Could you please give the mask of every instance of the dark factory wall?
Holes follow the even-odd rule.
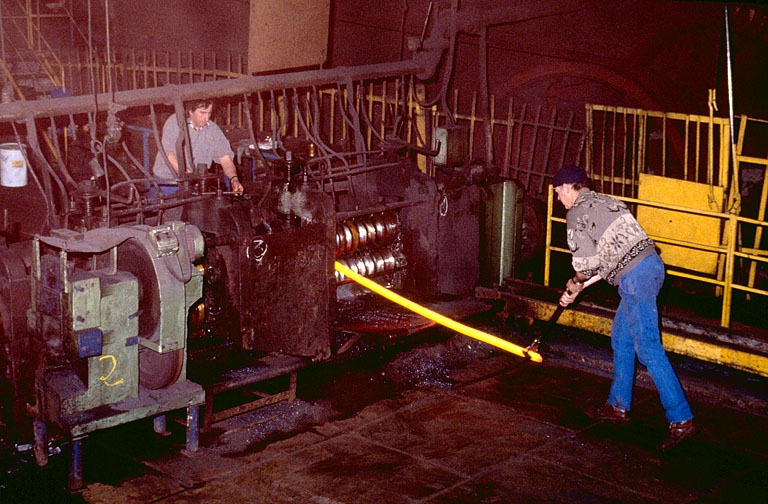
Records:
[[[721,116],[727,112],[728,96],[723,2],[699,1],[632,0],[532,1],[453,0],[459,7],[459,17],[465,24],[490,12],[495,13],[488,31],[489,90],[503,107],[510,98],[530,103],[580,109],[588,102],[708,114],[708,89],[715,88]],[[136,0],[128,3],[112,3],[112,41],[114,46],[169,49],[226,51],[245,55],[247,51],[249,2],[242,0],[155,1]],[[410,57],[407,38],[418,41],[434,35],[435,19],[452,4],[449,0],[332,0],[328,58],[323,67],[356,65],[393,61]],[[735,113],[768,118],[768,71],[768,7],[757,3],[729,4],[730,32]],[[479,28],[470,24],[470,33],[459,34],[452,81],[462,100],[480,87]],[[284,33],[284,38],[301,40],[307,27],[298,24]]]
[[[642,107],[690,113],[708,113],[708,89],[715,88],[721,114],[726,112],[728,97],[723,2],[713,2],[645,0],[613,1],[461,2],[462,18],[471,16],[474,8],[485,6],[498,11],[500,5],[507,6],[511,17],[518,10],[534,8],[528,20],[491,26],[488,31],[489,92],[502,104],[512,97],[528,102],[582,107],[585,102]],[[407,35],[420,38],[430,2],[426,0],[390,1],[367,1],[363,10],[355,0],[337,0],[330,63],[334,65],[358,64],[398,59],[401,46],[401,26],[405,25]],[[765,91],[768,83],[768,7],[757,4],[729,4],[735,113],[768,118],[768,102]],[[459,38],[453,82],[461,93],[478,89],[480,82],[478,59],[479,35],[462,33]],[[427,36],[440,3],[434,1]]]
[[[110,2],[110,31],[112,47],[123,48],[192,51],[246,52],[248,42],[248,24],[249,0],[133,0],[129,2]],[[87,9],[90,3],[94,40],[103,43],[105,39],[103,2],[74,1],[74,13],[83,29],[87,27],[88,14]]]

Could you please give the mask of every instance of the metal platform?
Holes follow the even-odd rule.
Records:
[[[107,429],[145,418],[155,417],[155,432],[164,432],[165,423],[164,414],[174,410],[187,409],[186,422],[186,449],[191,452],[197,451],[199,447],[199,406],[206,402],[202,386],[187,380],[182,380],[160,390],[149,390],[140,388],[138,397],[128,398],[113,404],[98,407],[73,414],[60,416],[54,422],[56,427],[71,440],[69,479],[69,489],[79,489],[82,485],[82,441],[87,435],[99,430]],[[40,420],[35,420],[35,453],[46,454],[48,442],[47,425]],[[45,455],[38,463],[48,463]]]
[[[754,327],[725,329],[700,317],[696,318],[675,313],[675,309],[662,306],[662,341],[665,348],[670,352],[768,377],[768,331]],[[503,316],[516,316],[547,321],[554,313],[561,290],[512,279],[507,279],[502,289],[481,287],[476,288],[476,297],[488,300],[504,300]],[[586,292],[584,298],[564,311],[558,320],[558,324],[608,336],[616,312],[617,300],[602,296],[597,300]]]
[[[283,401],[292,402],[296,399],[297,372],[309,364],[311,359],[274,353],[265,353],[246,365],[227,368],[219,373],[214,372],[195,377],[205,391],[205,404],[203,416],[203,430],[209,429],[214,423],[263,407]],[[257,399],[241,401],[226,407],[215,407],[215,399],[222,394],[242,388],[246,395],[258,397]],[[281,389],[277,391],[261,386],[277,378],[287,378]]]

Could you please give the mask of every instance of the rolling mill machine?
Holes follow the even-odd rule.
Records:
[[[398,337],[432,325],[423,318],[366,307],[367,293],[333,268],[336,261],[358,274],[427,300],[446,295],[471,302],[440,305],[455,316],[469,315],[487,304],[472,299],[477,276],[481,190],[465,177],[431,176],[419,168],[418,155],[437,153],[413,137],[410,127],[389,127],[370,148],[362,138],[366,131],[378,132],[392,118],[383,105],[378,119],[361,114],[351,106],[369,83],[396,74],[407,93],[414,73],[423,73],[429,62],[421,59],[370,68],[316,71],[105,94],[100,110],[78,97],[0,105],[6,135],[29,180],[2,185],[3,223],[0,253],[0,350],[2,399],[0,431],[4,453],[23,443],[32,443],[38,465],[46,465],[51,439],[63,439],[71,445],[70,488],[82,486],[82,440],[91,432],[151,417],[157,433],[165,432],[165,413],[186,409],[187,451],[198,449],[200,416],[204,428],[221,419],[279,401],[295,399],[297,371],[311,363],[331,359],[349,349],[364,334]],[[159,141],[156,105],[173,105],[183,115],[183,101],[211,95],[244,111],[248,124],[240,131],[229,131],[246,193],[232,194],[216,166],[191,168],[179,181],[177,193],[163,196],[135,148],[147,150],[148,138]],[[258,392],[258,399],[222,410],[213,404],[219,393],[283,378],[278,391]],[[334,142],[317,126],[328,120],[322,108],[335,107],[347,132]],[[271,111],[272,122],[254,127],[250,115],[265,108]],[[294,135],[286,133],[288,118],[301,127]],[[91,140],[78,152],[76,133]],[[402,95],[390,110],[402,111]],[[43,131],[37,128],[50,116],[50,127]],[[475,167],[478,181],[483,167]]]

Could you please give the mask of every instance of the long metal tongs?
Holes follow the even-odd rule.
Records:
[[[552,328],[556,323],[566,306],[558,305],[555,311],[548,321],[546,326],[532,342],[526,347],[526,351],[538,352],[543,336],[548,335]]]
[[[553,314],[547,322],[545,327],[533,341],[526,347],[526,351],[539,352],[539,347],[541,343],[543,337],[549,334],[559,318],[566,307],[558,303],[557,307]]]

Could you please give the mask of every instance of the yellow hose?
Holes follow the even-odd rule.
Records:
[[[500,338],[476,329],[467,326],[451,319],[409,300],[365,277],[361,276],[338,262],[334,263],[335,270],[366,288],[424,317],[467,336],[489,344],[516,355],[527,358],[534,362],[542,362],[542,356],[537,352],[531,351]]]

